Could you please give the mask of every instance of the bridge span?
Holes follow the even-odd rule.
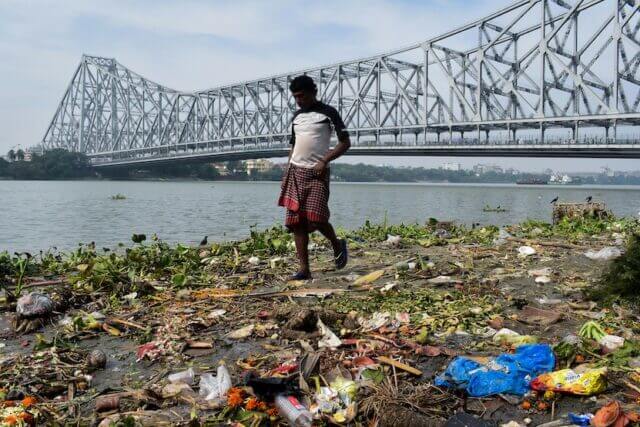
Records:
[[[192,92],[180,92],[149,80],[110,58],[83,55],[41,142],[45,149],[60,148],[86,153],[97,167],[201,160],[212,161],[285,156],[287,151],[291,117],[296,107],[288,92],[288,82],[302,72],[316,79],[321,99],[339,110],[352,137],[354,155],[578,157],[640,158],[640,36],[640,0],[520,0],[505,8],[439,36],[397,50],[373,56]]]

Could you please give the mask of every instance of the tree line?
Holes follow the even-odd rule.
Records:
[[[280,181],[284,170],[282,165],[263,171],[253,171],[248,175],[244,161],[226,161],[226,174],[222,175],[214,165],[209,163],[170,163],[158,165],[140,166],[96,171],[91,165],[86,155],[61,149],[45,151],[42,155],[33,154],[30,161],[25,161],[25,153],[21,150],[11,150],[7,155],[8,161],[0,158],[0,179],[35,180],[94,179],[156,179],[160,178],[173,179],[227,180],[242,181]],[[546,180],[549,176],[542,174],[520,173],[517,174],[494,172],[479,174],[469,170],[452,171],[443,169],[429,169],[421,167],[399,167],[336,163],[331,165],[331,176],[334,181],[351,182],[441,182],[464,183],[514,183],[518,180],[536,178]],[[582,184],[625,184],[640,185],[640,176],[628,175],[617,175],[611,178],[600,174],[582,178]]]
[[[54,149],[43,153],[42,155],[33,154],[30,161],[25,161],[25,153],[21,150],[13,151],[12,149],[7,155],[8,161],[4,159],[0,158],[0,178],[22,180],[37,180],[80,179],[97,177],[86,156],[82,153],[70,152],[63,149]]]

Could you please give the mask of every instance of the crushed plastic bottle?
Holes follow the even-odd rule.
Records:
[[[199,386],[199,395],[204,397],[208,401],[218,400],[224,398],[228,391],[232,386],[230,374],[225,365],[220,365],[217,369],[217,375],[215,376],[208,373],[202,374]]]
[[[311,427],[313,419],[311,413],[298,400],[298,399],[293,396],[278,395],[275,400],[275,405],[281,417],[287,420],[288,424],[292,427]]]

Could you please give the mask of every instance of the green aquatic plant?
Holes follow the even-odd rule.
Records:
[[[618,300],[628,300],[636,304],[640,304],[640,234],[633,234],[630,238],[627,245],[625,253],[621,256],[611,261],[604,273],[599,280],[597,285],[592,291],[588,292],[588,296],[593,299],[608,302],[614,302]]]
[[[19,254],[17,253],[12,256],[7,252],[0,252],[0,288],[4,288],[7,295],[7,300],[14,300],[22,293],[25,277],[29,275],[34,274],[38,271],[34,258],[30,254],[26,253]]]

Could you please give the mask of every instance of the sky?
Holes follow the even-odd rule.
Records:
[[[327,0],[319,2],[297,0],[105,0],[0,0],[0,154],[19,145],[24,148],[39,143],[83,53],[114,58],[127,67],[154,81],[179,90],[196,90],[384,52],[427,39],[479,18],[510,4],[511,0]],[[541,170],[547,168],[576,171],[596,170],[606,165],[618,170],[638,169],[634,161],[591,159],[513,159],[373,158],[355,157],[344,161],[413,166],[435,167],[452,160],[468,166],[481,162],[515,167],[522,170]]]

